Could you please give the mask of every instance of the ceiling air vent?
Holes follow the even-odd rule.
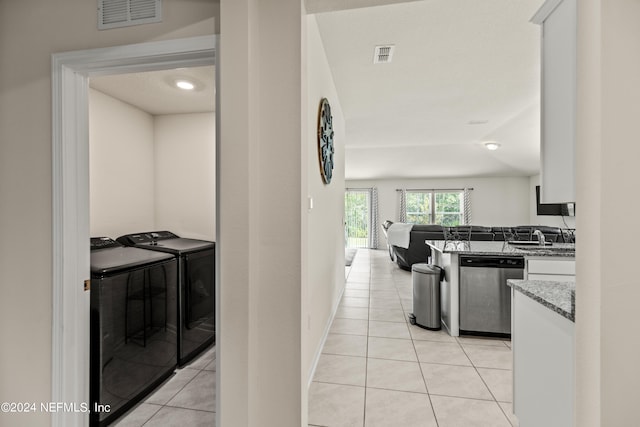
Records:
[[[395,47],[394,45],[386,45],[382,46],[376,46],[374,52],[374,57],[373,62],[374,64],[383,63],[388,63],[392,61],[393,54]]]
[[[162,0],[98,0],[98,29],[102,30],[121,27],[160,22],[162,21]]]

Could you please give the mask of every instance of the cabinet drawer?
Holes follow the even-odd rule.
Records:
[[[530,274],[540,274],[563,275],[575,275],[575,259],[567,260],[559,260],[555,259],[551,260],[541,259],[529,259],[527,263],[527,272]]]
[[[555,281],[558,282],[575,281],[575,275],[568,275],[564,274],[560,275],[546,274],[536,274],[528,273],[527,280]]]

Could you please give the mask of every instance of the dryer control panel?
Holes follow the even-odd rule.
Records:
[[[153,244],[153,242],[160,240],[173,239],[178,238],[178,236],[168,231],[153,231],[155,232],[150,232],[131,234],[122,236],[117,239],[117,241],[128,246],[134,245],[145,244]]]

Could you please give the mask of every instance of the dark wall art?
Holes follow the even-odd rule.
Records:
[[[332,121],[331,108],[327,99],[323,98],[320,103],[318,126],[318,150],[321,175],[324,183],[328,185],[331,181],[334,164],[334,133]]]

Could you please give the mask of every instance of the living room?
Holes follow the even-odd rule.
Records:
[[[346,120],[345,177],[347,189],[377,188],[379,222],[399,219],[399,189],[423,189],[427,190],[471,188],[471,223],[488,226],[534,224],[575,228],[575,217],[536,216],[535,186],[540,184],[540,27],[529,21],[543,2],[529,1],[506,7],[498,2],[491,4],[426,4],[422,2],[406,2],[373,7],[318,13],[316,17]],[[372,61],[375,46],[385,44],[392,48],[388,63]],[[489,141],[494,143],[492,151],[485,146]]]

